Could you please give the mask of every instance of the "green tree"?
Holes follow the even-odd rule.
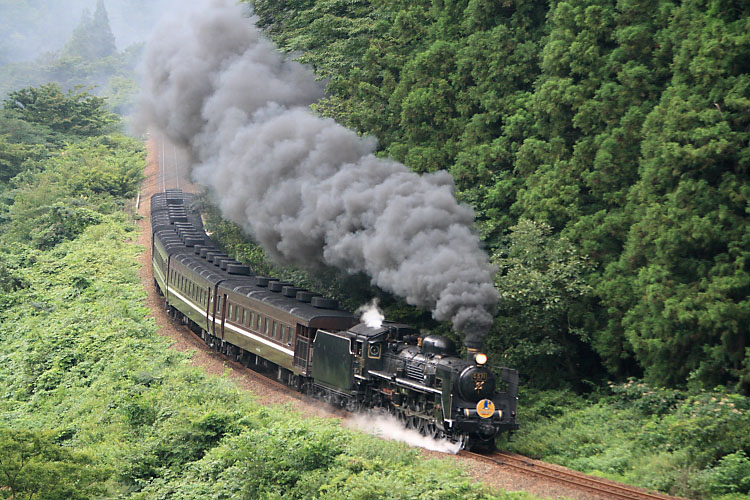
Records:
[[[563,237],[554,236],[549,225],[522,219],[510,231],[507,248],[495,253],[492,261],[499,266],[496,285],[501,294],[500,310],[488,346],[492,351],[517,368],[527,377],[532,377],[538,385],[557,386],[563,380],[574,381],[595,371],[597,364],[585,358],[591,355],[590,334],[586,324],[587,299],[593,290],[584,278],[590,266],[586,258],[578,253],[572,243]]]
[[[620,260],[610,266],[606,277],[610,284],[603,289],[606,302],[619,321],[611,323],[613,337],[620,328],[649,380],[659,384],[681,385],[691,380],[709,387],[722,383],[741,383],[748,390],[747,354],[750,318],[750,234],[747,230],[747,216],[750,205],[750,113],[750,79],[746,62],[750,56],[747,9],[739,19],[712,2],[707,13],[703,2],[688,2],[676,12],[670,35],[675,48],[674,73],[669,87],[645,120],[639,178],[630,191],[626,208],[634,217]]]
[[[74,31],[72,36],[66,45],[64,52],[67,56],[80,57],[86,60],[94,60],[110,56],[116,53],[115,39],[110,27],[108,15],[103,0],[98,0],[96,8],[93,17],[88,11],[84,11],[80,22]]]
[[[106,110],[104,98],[94,96],[85,91],[78,89],[64,92],[55,82],[37,87],[30,87],[12,92],[4,101],[4,109],[9,116],[18,118],[34,124],[41,124],[62,135],[86,136],[100,135],[110,129],[117,120],[116,116]]]
[[[42,158],[46,150],[43,146],[36,145],[20,144],[8,141],[8,136],[0,135],[0,184],[5,183],[10,179],[25,169],[25,162],[28,160],[37,160]]]
[[[38,500],[86,499],[99,490],[101,482],[107,476],[101,468],[95,466],[86,455],[71,451],[55,443],[52,432],[41,432],[23,431],[0,427],[0,494],[4,498]]]

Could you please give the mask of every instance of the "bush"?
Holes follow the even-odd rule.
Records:
[[[750,460],[745,452],[741,450],[740,451],[726,455],[719,460],[718,464],[710,469],[710,489],[712,494],[719,495],[734,493],[750,494]]]
[[[588,402],[563,392],[532,393],[529,399],[521,398],[522,426],[516,441],[507,445],[510,449],[591,473],[689,498],[711,498],[723,495],[743,495],[748,493],[750,437],[750,399],[718,387],[717,391],[693,393],[652,387],[638,380],[630,380],[623,384],[610,384],[611,394]]]
[[[31,244],[40,249],[49,249],[64,241],[72,240],[82,233],[88,226],[102,223],[102,218],[100,214],[86,207],[81,206],[67,205],[59,202],[49,207],[41,208],[44,212],[36,221],[37,228],[31,235]]]

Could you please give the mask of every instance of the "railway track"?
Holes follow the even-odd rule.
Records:
[[[639,488],[618,483],[579,472],[527,458],[521,455],[505,452],[496,452],[490,455],[484,455],[462,450],[461,455],[469,456],[480,461],[488,462],[526,474],[531,475],[567,486],[599,495],[604,498],[615,498],[625,500],[674,500],[678,498],[664,494],[652,492]]]
[[[181,175],[180,170],[180,160],[179,160],[176,146],[170,143],[163,136],[158,140],[160,150],[159,155],[159,177],[158,182],[163,192],[170,188],[175,188],[180,189],[180,179]]]

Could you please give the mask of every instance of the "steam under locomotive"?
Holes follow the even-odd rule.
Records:
[[[199,213],[192,208],[192,195],[178,190],[168,190],[151,198],[152,258],[155,283],[170,313],[180,318],[211,347],[249,366],[258,365],[274,370],[278,380],[298,390],[352,411],[379,408],[396,416],[407,426],[437,438],[443,437],[460,443],[463,448],[494,448],[496,436],[503,431],[510,434],[518,428],[516,416],[518,381],[517,370],[500,368],[500,379],[487,367],[487,355],[470,351],[468,359],[459,358],[453,340],[437,335],[422,336],[410,326],[388,322],[376,327],[367,326],[351,314],[340,309],[335,301],[273,278],[254,275],[249,268],[221,251],[205,233]]]

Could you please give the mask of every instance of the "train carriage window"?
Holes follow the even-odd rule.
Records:
[[[265,332],[266,336],[268,336],[270,332],[270,322],[268,318],[265,318]]]
[[[272,337],[275,339],[278,337],[278,326],[275,320],[273,323]]]
[[[262,318],[259,313],[257,316],[256,328],[259,332],[262,331]]]
[[[243,325],[247,325],[248,317],[248,313],[247,309],[243,308],[242,311],[242,323]]]
[[[228,313],[227,317],[229,320],[233,320],[233,305],[230,301],[228,304],[229,310],[228,308]]]
[[[240,316],[240,307],[236,305],[235,304],[234,318],[235,322],[239,322]]]

